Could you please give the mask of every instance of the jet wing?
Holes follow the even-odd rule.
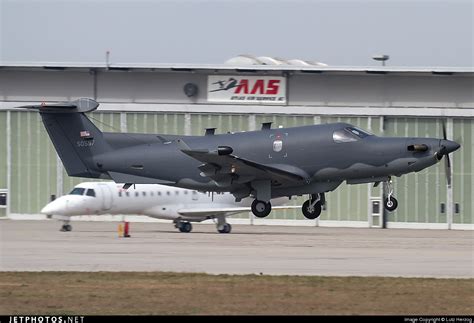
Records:
[[[181,215],[190,217],[194,216],[199,217],[199,216],[220,215],[226,215],[224,214],[230,215],[245,212],[251,212],[251,207],[228,207],[226,208],[201,208],[183,209],[179,209],[177,212]],[[272,210],[300,209],[302,206],[272,206]]]
[[[306,172],[294,166],[277,164],[263,164],[259,163],[227,153],[223,155],[218,151],[221,147],[216,151],[188,149],[189,147],[180,150],[191,157],[204,163],[199,166],[202,176],[208,177],[215,181],[220,186],[228,186],[235,182],[240,184],[250,182],[256,179],[269,179],[274,182],[295,184],[304,181],[309,181],[309,177]],[[230,147],[224,147],[227,149],[232,150]]]

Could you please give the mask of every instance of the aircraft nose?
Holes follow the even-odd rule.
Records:
[[[64,201],[63,201],[59,199],[49,203],[44,207],[42,208],[40,212],[43,214],[48,215],[60,215],[66,211],[65,208]]]
[[[455,151],[460,148],[460,144],[457,143],[453,141],[447,140],[441,140],[440,142],[440,146],[443,147],[445,147],[446,151],[446,154],[448,154]]]

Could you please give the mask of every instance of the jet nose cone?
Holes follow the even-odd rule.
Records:
[[[441,141],[440,145],[445,147],[446,151],[447,155],[448,154],[455,151],[460,148],[460,145],[457,143],[453,141],[447,140],[441,140]]]
[[[60,215],[66,211],[64,202],[61,198],[51,202],[44,207],[42,208],[41,213],[47,215]]]
[[[54,212],[56,208],[51,204],[53,203],[50,203],[48,204],[44,207],[42,208],[40,212],[43,214],[47,215],[51,215],[55,213],[56,212]]]

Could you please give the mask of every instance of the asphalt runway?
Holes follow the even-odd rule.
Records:
[[[46,221],[24,221],[2,220],[0,224],[0,271],[155,271],[200,272],[215,274],[253,274],[351,276],[449,277],[460,278],[474,278],[474,231],[379,229],[366,229],[233,225],[232,234],[217,234],[214,224],[193,224],[193,233],[179,233],[172,224],[154,223],[131,223],[131,238],[119,238],[117,232],[118,222],[73,222],[73,232],[59,232],[60,222],[52,220]]]

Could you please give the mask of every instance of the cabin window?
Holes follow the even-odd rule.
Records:
[[[161,192],[158,191],[157,194],[159,196],[161,196]]]
[[[118,193],[119,198],[120,197],[122,197],[122,192],[120,190]]]
[[[197,195],[197,192],[195,191],[192,192],[193,195]]]
[[[77,187],[73,189],[69,194],[70,195],[83,195],[85,191],[85,189],[83,188]]]
[[[179,195],[179,191],[175,191],[175,194],[178,195]]]
[[[139,196],[139,192],[135,192],[135,196],[138,197]]]
[[[86,193],[86,195],[92,197],[96,197],[95,191],[92,189],[88,189]]]
[[[154,192],[152,190],[150,193],[151,196],[154,196]]]
[[[130,196],[129,192],[126,192],[126,196],[129,197]]]
[[[188,191],[184,191],[184,194],[187,195],[188,193]]]
[[[165,192],[168,194],[166,195],[170,195],[170,191]]]
[[[145,198],[146,195],[146,192],[144,191],[143,190],[142,194]]]

